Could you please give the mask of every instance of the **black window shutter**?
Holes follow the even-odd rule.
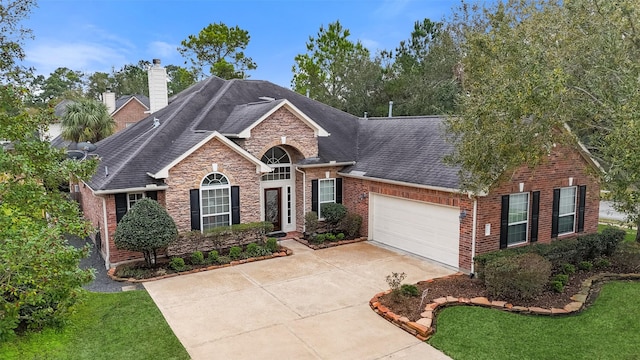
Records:
[[[342,178],[336,178],[336,203],[341,204],[342,204]]]
[[[121,193],[119,194],[115,194],[115,199],[116,219],[118,223],[127,212],[127,194],[125,193]]]
[[[239,186],[231,186],[231,216],[232,224],[239,224],[240,222],[240,205]]]
[[[551,237],[555,239],[558,235],[559,210],[560,196],[560,189],[554,189],[553,192],[553,201],[552,214],[551,233]]]
[[[312,197],[311,208],[314,212],[318,213],[318,180],[313,180],[311,181],[312,187]]]
[[[531,222],[530,237],[530,242],[536,242],[538,239],[539,212],[540,195],[540,191],[533,191],[532,196]]]
[[[584,230],[585,204],[586,206],[586,185],[581,185],[583,186],[579,186],[579,196],[578,211],[577,232],[583,232]]]
[[[199,189],[191,189],[190,192],[190,205],[191,227],[192,230],[201,230],[200,223],[200,208]]]
[[[156,201],[157,201],[157,191],[147,191],[145,195],[146,195],[147,198],[150,198]]]
[[[509,204],[509,195],[503,195],[502,198],[501,213],[500,236],[500,248],[507,248],[508,230],[508,226]]]

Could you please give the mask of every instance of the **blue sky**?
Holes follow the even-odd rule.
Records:
[[[35,39],[25,42],[26,65],[35,67],[37,73],[47,75],[58,67],[64,67],[85,72],[106,71],[143,59],[161,58],[163,64],[184,65],[184,60],[176,50],[182,40],[191,34],[196,34],[210,23],[222,22],[229,26],[237,26],[248,31],[251,39],[245,53],[257,63],[258,69],[249,73],[251,78],[267,80],[289,88],[292,75],[291,69],[296,55],[306,51],[305,45],[310,35],[316,35],[320,27],[338,20],[351,31],[351,39],[360,41],[374,53],[378,50],[395,48],[401,40],[409,38],[414,22],[422,19],[441,20],[461,1],[457,0],[207,0],[41,0],[24,25],[33,30]]]

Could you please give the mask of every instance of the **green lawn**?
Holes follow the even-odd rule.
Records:
[[[437,317],[437,332],[428,342],[456,360],[471,359],[599,359],[640,359],[640,303],[637,298],[640,293],[640,282],[613,282],[605,284],[595,303],[581,314],[565,317],[551,317],[522,315],[479,307],[461,306],[444,309]]]
[[[144,290],[114,293],[89,293],[84,303],[79,306],[77,311],[71,318],[67,326],[58,330],[50,329],[18,338],[11,342],[0,344],[0,359],[123,359],[189,359],[187,352],[175,336],[149,295]]]

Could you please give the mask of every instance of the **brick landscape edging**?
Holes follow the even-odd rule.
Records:
[[[115,276],[115,272],[116,268],[110,268],[106,274],[113,280],[121,282],[141,283],[145,282],[154,281],[177,276],[191,274],[199,272],[206,271],[248,263],[262,260],[266,260],[279,257],[285,257],[293,254],[292,250],[284,246],[280,246],[280,251],[272,254],[264,256],[232,261],[228,264],[206,266],[182,272],[168,274],[156,277],[143,279],[127,278],[123,278]]]
[[[588,298],[592,295],[593,285],[599,282],[605,282],[615,280],[640,280],[640,274],[622,274],[602,273],[584,280],[580,291],[571,297],[572,302],[560,309],[558,308],[522,307],[503,301],[490,301],[485,297],[465,298],[450,296],[435,299],[426,305],[420,319],[414,322],[403,316],[397,315],[379,302],[379,298],[391,292],[391,289],[377,294],[370,300],[370,307],[378,314],[395,325],[412,334],[422,341],[429,339],[435,331],[435,324],[436,312],[445,307],[462,305],[479,306],[498,309],[504,311],[526,314],[552,316],[574,314],[582,311]],[[431,282],[456,276],[468,276],[462,273],[457,273],[443,277],[424,281]]]
[[[307,240],[297,237],[292,238],[302,244],[314,250],[316,250],[328,248],[343,245],[365,241],[368,239],[365,237],[361,237],[349,240],[330,241],[326,241],[321,244],[312,244]]]

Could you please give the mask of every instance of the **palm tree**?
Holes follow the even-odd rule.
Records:
[[[116,124],[112,117],[109,114],[106,105],[100,102],[90,99],[78,99],[66,106],[66,112],[62,117],[61,122],[63,139],[75,142],[81,142],[85,141],[94,143],[114,133]]]

